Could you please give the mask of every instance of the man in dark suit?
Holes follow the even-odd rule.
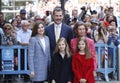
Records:
[[[71,40],[73,36],[72,35],[72,31],[71,27],[62,22],[63,20],[63,16],[64,18],[63,12],[61,8],[62,7],[58,7],[58,6],[54,8],[53,13],[53,17],[54,23],[46,27],[45,32],[45,34],[49,37],[50,41],[50,46],[51,54],[52,54],[55,48],[57,40],[59,39],[57,38],[63,37],[67,40],[68,44],[70,44],[70,40]]]

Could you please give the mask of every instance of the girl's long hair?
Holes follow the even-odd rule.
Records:
[[[91,53],[88,47],[88,44],[85,37],[83,38],[78,38],[77,46],[76,47],[76,51],[79,52],[80,50],[78,47],[80,41],[84,41],[85,43],[85,49],[86,59],[92,58],[91,57]]]
[[[71,57],[69,46],[65,38],[63,37],[62,37],[58,39],[55,49],[53,53],[54,54],[59,52],[60,51],[58,45],[59,47],[59,42],[63,41],[65,44],[66,45],[65,50],[65,54],[67,57],[67,58]]]

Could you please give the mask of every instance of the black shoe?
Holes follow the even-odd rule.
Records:
[[[23,83],[32,83],[31,80],[27,79],[23,81],[25,82]]]

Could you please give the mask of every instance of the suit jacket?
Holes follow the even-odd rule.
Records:
[[[86,40],[88,44],[88,47],[91,53],[93,58],[94,58],[94,68],[96,71],[97,67],[97,58],[96,51],[95,47],[94,42],[93,40],[87,37],[86,36]],[[78,38],[75,38],[71,40],[70,45],[72,54],[74,54],[76,52],[76,48],[78,40]]]
[[[57,53],[52,56],[52,57],[50,69],[50,83],[51,83],[51,80],[55,80],[56,82],[57,83],[67,83],[69,81],[73,82],[72,81],[73,74],[72,69],[71,58],[67,58],[65,55],[64,60],[59,53]]]
[[[55,48],[56,44],[55,32],[54,27],[54,23],[52,24],[47,27],[46,26],[45,33],[49,38],[50,40],[50,49],[51,47],[50,51],[51,49],[51,54],[52,54]],[[62,23],[60,35],[60,37],[64,37],[67,41],[69,45],[70,43],[70,42],[73,36],[72,35],[72,28],[71,30],[70,26],[67,25]]]
[[[28,63],[30,71],[36,72],[35,73],[35,78],[34,76],[33,81],[43,81],[47,79],[48,71],[48,67],[49,69],[51,59],[50,52],[49,38],[46,36],[44,36],[45,42],[45,46],[46,44],[45,51],[43,48],[42,41],[41,43],[39,36],[38,38],[38,34],[37,36],[31,38],[29,43],[28,50]]]

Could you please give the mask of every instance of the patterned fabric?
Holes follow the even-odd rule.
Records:
[[[16,38],[13,38],[12,35],[8,35],[6,36],[5,34],[1,34],[1,45],[8,45],[8,42],[12,41],[14,45],[18,43],[17,42]]]

